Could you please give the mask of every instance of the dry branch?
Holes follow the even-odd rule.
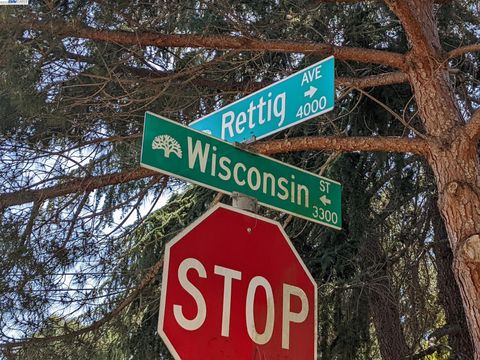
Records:
[[[40,202],[47,199],[63,196],[73,193],[90,191],[107,186],[141,179],[146,177],[158,175],[158,173],[153,171],[142,168],[136,168],[136,169],[119,173],[75,179],[61,184],[42,189],[32,190],[25,190],[16,192],[0,194],[0,209],[12,206],[38,201]]]
[[[12,18],[0,18],[0,25],[3,27],[28,29],[52,33],[58,36],[83,38],[92,40],[109,42],[126,46],[135,46],[182,47],[227,50],[232,49],[244,51],[255,51],[288,52],[310,54],[318,54],[326,56],[333,55],[338,59],[380,64],[400,69],[404,67],[405,61],[404,55],[391,52],[371,49],[340,47],[322,43],[293,41],[263,40],[240,36],[164,34],[149,31],[133,32],[118,30],[101,30],[75,23],[68,23],[61,21],[46,22],[31,20],[21,20]]]
[[[368,151],[403,152],[407,152],[425,155],[428,150],[428,143],[420,139],[411,139],[399,137],[303,137],[284,140],[263,141],[246,147],[249,149],[267,155],[271,154],[310,150],[331,150],[345,152]],[[43,189],[22,191],[0,194],[0,209],[11,206],[63,196],[76,192],[89,191],[106,186],[132,181],[160,174],[157,172],[142,168],[137,168],[133,170],[124,172],[73,180],[62,184]]]
[[[361,78],[355,78],[339,77],[334,80],[337,86],[339,85],[352,86],[359,89],[370,87],[382,86],[405,83],[408,82],[408,78],[407,74],[400,72],[392,72],[383,74],[373,75]]]
[[[427,356],[432,354],[440,350],[447,348],[445,345],[441,344],[436,344],[411,356],[409,360],[416,360],[423,359]]]
[[[312,150],[330,150],[346,152],[367,151],[402,152],[403,153],[407,152],[424,155],[428,152],[428,144],[425,140],[419,139],[411,139],[399,137],[319,137],[313,136],[311,137],[303,137],[284,140],[277,140],[261,142],[248,146],[248,148],[263,154],[270,154]]]
[[[480,44],[470,44],[472,45],[467,45],[453,50],[448,53],[448,58],[452,58],[457,57],[470,52],[480,52]]]
[[[335,80],[335,86],[353,86],[357,88],[363,88],[399,84],[408,82],[408,77],[405,73],[399,72],[391,72],[382,74],[368,76],[359,78],[351,77],[337,77]],[[199,76],[187,78],[187,81],[199,86],[202,86],[223,91],[230,91],[253,92],[272,84],[272,81],[235,83],[229,83],[212,80]],[[185,79],[189,74],[163,72],[137,68],[128,67],[129,71],[136,75],[153,79],[169,80],[174,77],[181,83],[185,83]]]
[[[478,142],[480,139],[480,110],[476,110],[469,122],[465,125],[464,130],[465,134],[471,139],[475,142]]]

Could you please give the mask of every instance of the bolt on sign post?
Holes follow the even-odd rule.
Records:
[[[229,142],[242,142],[253,138],[260,139],[327,112],[334,108],[334,57],[331,56],[271,85],[261,89],[197,120],[190,123],[190,127],[200,130]]]
[[[265,156],[249,152],[209,135],[160,116],[147,112],[145,118],[141,159],[141,166],[186,180],[229,195],[234,191],[257,199],[259,204],[337,229],[341,229],[341,185],[336,181],[314,174]]]
[[[317,290],[315,282],[282,228],[278,223],[249,212],[218,204],[188,227],[167,244],[165,250],[158,332],[175,359],[189,360],[198,359],[218,360],[223,359],[317,359]]]

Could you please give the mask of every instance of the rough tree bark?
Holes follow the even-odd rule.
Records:
[[[400,314],[398,306],[399,302],[395,296],[391,284],[390,276],[388,273],[386,257],[379,240],[375,235],[364,240],[360,249],[360,255],[365,260],[363,264],[364,271],[370,272],[374,270],[373,278],[369,280],[369,289],[368,293],[369,305],[382,358],[386,360],[405,360],[411,356],[411,351],[408,346],[404,336],[400,321]]]
[[[3,208],[37,201],[41,201],[70,194],[77,192],[86,192],[103,187],[141,179],[152,176],[161,177],[157,172],[142,168],[138,168],[133,170],[117,173],[105,175],[86,177],[72,180],[53,186],[37,190],[25,190],[16,192],[0,194],[0,212]]]
[[[444,334],[448,334],[449,340],[449,344],[452,348],[451,359],[455,359],[468,360],[473,358],[473,350],[468,331],[465,314],[462,303],[458,287],[454,280],[455,278],[452,270],[453,256],[452,252],[448,244],[448,237],[444,223],[440,216],[437,205],[433,203],[431,207],[433,215],[432,223],[434,232],[434,238],[433,249],[435,256],[435,262],[437,269],[437,284],[439,291],[439,299],[444,309],[447,326],[445,329],[440,329],[432,334],[435,338],[440,338]]]
[[[480,199],[478,177],[478,161],[475,149],[467,149],[473,146],[461,146],[464,141],[458,141],[455,146],[450,146],[452,151],[436,149],[429,159],[430,164],[435,173],[439,194],[438,204],[445,222],[454,260],[453,269],[462,297],[470,331],[475,350],[475,359],[480,359],[480,239],[479,235],[480,229]]]
[[[442,51],[433,12],[433,2],[424,0],[386,0],[387,3],[400,20],[409,38],[411,50],[407,56],[406,72],[414,92],[417,106],[429,138],[430,148],[427,159],[434,173],[439,195],[438,205],[446,226],[448,237],[453,253],[454,263],[453,270],[461,293],[470,333],[475,351],[475,359],[480,360],[480,168],[478,154],[477,116],[472,119],[470,126],[466,126],[454,99],[454,94],[449,81],[446,57]]]

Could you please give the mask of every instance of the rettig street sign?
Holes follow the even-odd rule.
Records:
[[[229,142],[242,142],[253,138],[260,139],[329,111],[334,108],[334,58],[331,56],[292,75],[243,98],[203,117],[191,123],[190,126],[198,130],[203,131]]]
[[[260,204],[337,229],[341,229],[341,185],[337,182],[303,170],[262,155],[252,153],[201,132],[160,116],[147,112],[145,116],[141,161],[141,166],[167,174],[228,194],[238,192],[257,199]]]
[[[194,359],[316,359],[317,329],[317,291],[315,282],[282,228],[278,223],[251,213],[219,204],[193,223],[167,244],[165,249],[158,331],[175,359],[189,360]]]

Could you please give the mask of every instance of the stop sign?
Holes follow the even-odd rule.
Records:
[[[237,209],[220,204],[205,214],[167,244],[165,250],[158,332],[175,358],[182,359],[316,359],[317,317],[317,299],[316,284],[283,230],[277,222]]]

